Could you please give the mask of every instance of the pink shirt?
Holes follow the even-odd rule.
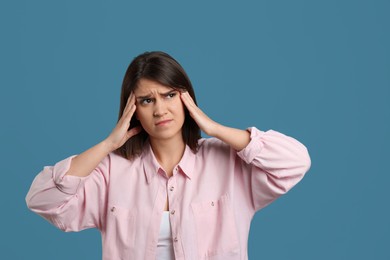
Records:
[[[266,206],[299,182],[310,167],[311,163],[306,147],[296,140],[273,130],[265,132],[250,127],[251,140],[247,147],[238,152],[216,138],[201,139],[199,151],[195,153],[187,146],[182,159],[174,169],[172,178],[168,177],[157,161],[149,145],[147,145],[142,155],[131,161],[112,153],[105,157],[94,171],[88,177],[80,177],[65,175],[70,165],[72,156],[52,166],[46,167],[37,175],[26,197],[28,207],[64,231],[77,231],[89,228],[98,228],[102,233],[103,260],[134,259],[155,259],[161,220],[166,201],[168,197],[175,259],[220,259],[226,260],[247,259],[247,242],[251,221],[256,211]]]

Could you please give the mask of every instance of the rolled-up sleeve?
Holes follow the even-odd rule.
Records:
[[[276,131],[270,130],[265,132],[253,127],[248,129],[251,139],[247,147],[236,153],[244,162],[241,167],[243,171],[242,178],[249,178],[248,182],[250,187],[245,187],[249,191],[247,194],[252,201],[253,209],[256,211],[266,206],[274,200],[288,191],[300,181],[311,166],[311,160],[307,148],[301,143],[293,138]]]
[[[46,166],[35,178],[27,194],[26,199],[27,206],[34,212],[40,215],[63,231],[78,231],[83,229],[95,227],[100,228],[102,220],[100,214],[105,206],[107,181],[108,177],[109,163],[108,155],[88,177],[81,177],[66,175],[70,167],[71,161],[75,156],[71,156],[57,163],[53,166]]]

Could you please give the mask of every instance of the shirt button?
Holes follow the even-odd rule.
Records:
[[[178,242],[178,240],[176,236],[174,239],[174,242]]]
[[[214,202],[211,202],[211,205],[214,206]]]
[[[111,212],[114,212],[116,209],[117,208],[113,207],[111,208]]]
[[[174,189],[174,187],[172,185],[170,188],[170,191],[173,191]]]
[[[175,210],[171,210],[171,213],[172,215],[175,214]]]

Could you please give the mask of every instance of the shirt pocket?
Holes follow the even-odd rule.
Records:
[[[234,254],[239,252],[239,244],[235,222],[234,213],[232,209],[231,200],[229,194],[225,194],[215,201],[211,200],[191,204],[194,216],[197,234],[198,251],[201,258],[227,253],[229,252]]]
[[[108,239],[114,240],[117,248],[128,249],[134,247],[136,228],[136,216],[134,211],[132,210],[115,205],[114,205],[109,208],[110,221],[110,225],[107,231]]]

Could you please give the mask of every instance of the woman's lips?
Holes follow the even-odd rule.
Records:
[[[165,125],[172,121],[172,119],[166,119],[168,120],[163,120],[156,123],[155,124],[156,126],[160,126]]]

